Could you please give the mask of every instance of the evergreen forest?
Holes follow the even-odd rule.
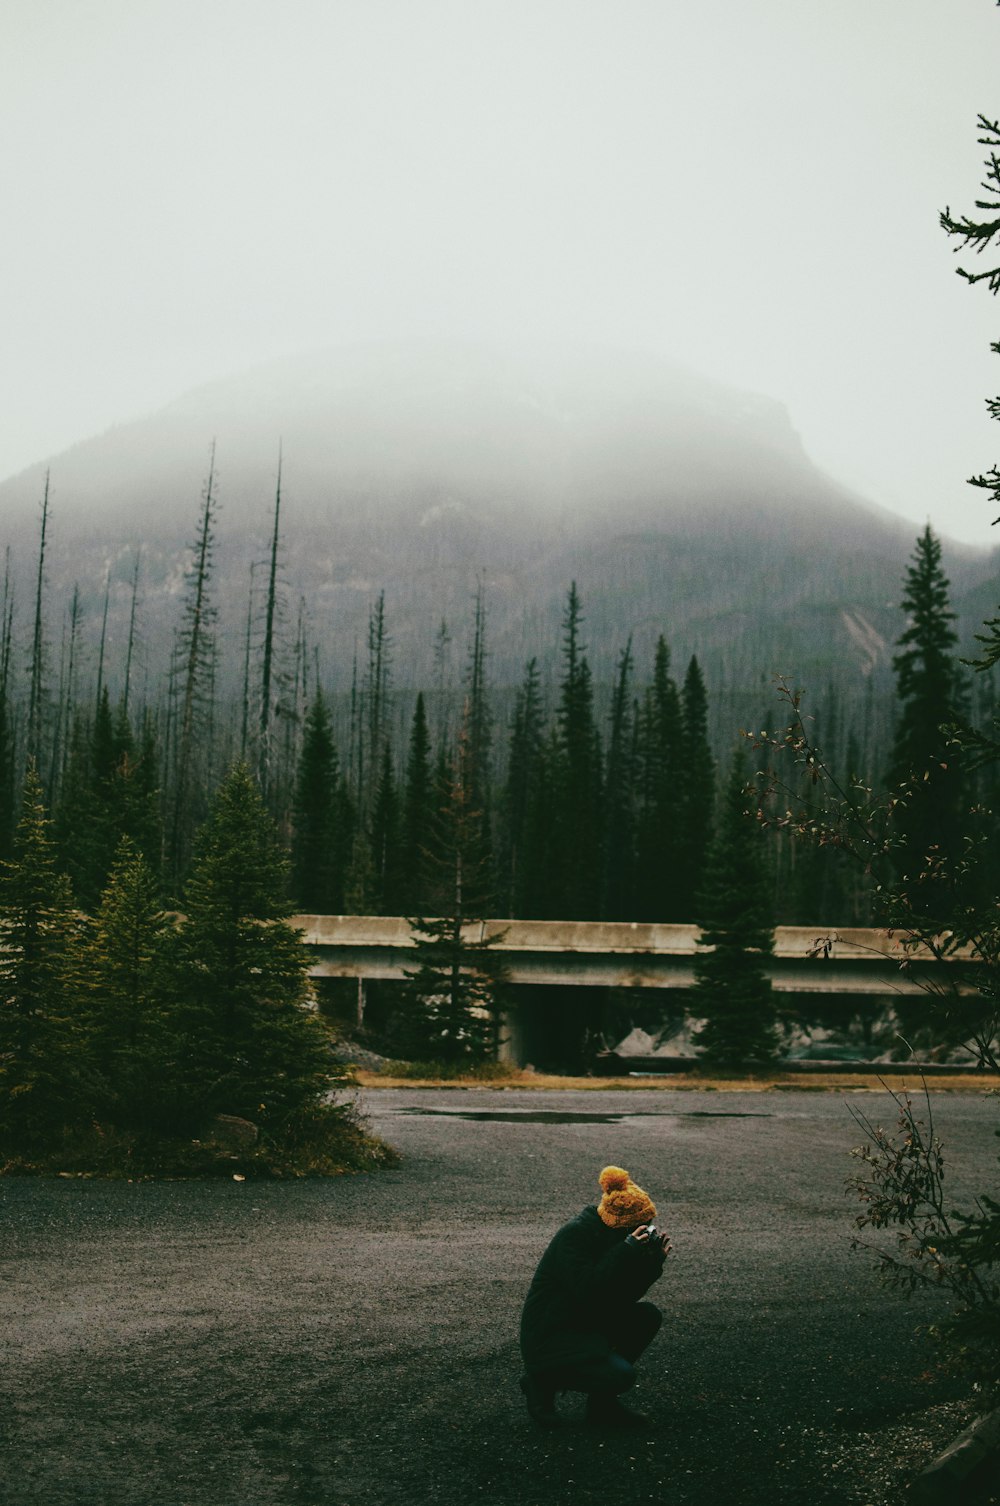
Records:
[[[716,818],[716,802],[743,734],[766,736],[780,710],[769,665],[760,666],[758,722],[719,731],[718,699],[728,707],[732,687],[707,684],[697,656],[673,663],[669,623],[663,623],[650,662],[640,662],[629,638],[619,645],[614,679],[596,683],[588,658],[586,602],[568,581],[559,644],[539,643],[518,686],[491,682],[488,596],[481,578],[470,596],[465,624],[439,623],[433,682],[418,688],[395,658],[390,600],[376,595],[349,654],[350,691],[327,689],[308,602],[293,600],[282,569],[280,478],[269,556],[251,567],[243,632],[222,642],[217,623],[216,482],[210,467],[194,526],[170,645],[158,645],[166,669],[151,680],[143,637],[141,551],[133,560],[127,640],[107,647],[107,614],[83,616],[78,585],[66,601],[49,599],[45,559],[51,531],[47,491],[42,500],[32,599],[16,599],[9,553],[0,602],[0,856],[10,856],[25,768],[34,766],[53,829],[57,866],[71,881],[75,902],[90,914],[98,904],[125,836],[148,862],[166,904],[177,904],[190,869],[196,836],[222,778],[236,762],[249,767],[291,863],[288,899],[298,912],[426,916],[442,905],[433,857],[439,816],[464,738],[462,758],[481,819],[478,904],[492,917],[691,922]],[[919,659],[925,625],[906,579],[897,585],[901,630],[893,691],[871,682],[845,698],[831,686],[806,686],[811,734],[829,762],[866,787],[888,789],[901,777],[900,737],[922,742],[919,757],[933,765],[928,739],[913,719],[940,725],[942,709],[987,725],[993,710],[993,676],[974,676],[963,666],[952,627],[924,681],[907,667]],[[805,851],[776,828],[768,856],[768,895],[774,923],[838,926],[871,922],[871,885],[829,850]],[[934,611],[953,622],[936,540]],[[461,674],[445,676],[445,660],[461,659]]]
[[[128,642],[113,657],[101,624],[81,620],[78,588],[67,602],[50,601],[45,567],[50,521],[47,490],[42,500],[33,598],[16,601],[8,557],[0,621],[0,834],[5,1106],[0,1131],[26,1155],[67,1117],[130,1136],[195,1135],[218,1114],[249,1120],[277,1145],[309,1144],[316,1164],[337,1159],[328,1135],[351,1117],[332,1105],[342,1074],[310,1008],[305,951],[283,921],[293,913],[408,916],[416,941],[409,1030],[396,1034],[400,1055],[478,1061],[497,1047],[496,993],[504,981],[488,936],[470,949],[462,925],[494,917],[697,923],[705,932],[692,1005],[704,1019],[698,1044],[706,1059],[735,1066],[773,1058],[779,1030],[762,963],[776,923],[832,927],[872,923],[886,875],[822,834],[824,789],[809,762],[838,767],[847,788],[897,800],[894,879],[921,869],[930,850],[952,859],[968,836],[962,812],[975,808],[978,838],[994,828],[986,762],[951,755],[949,726],[969,725],[988,699],[992,667],[977,680],[960,659],[939,542],[926,528],[902,582],[893,705],[853,721],[828,691],[807,715],[810,757],[798,761],[793,787],[762,784],[757,767],[782,707],[772,685],[761,696],[761,726],[733,729],[722,747],[710,740],[712,694],[696,656],[675,666],[665,623],[650,663],[638,663],[630,638],[621,644],[612,683],[596,685],[588,658],[586,603],[568,582],[554,680],[544,681],[538,665],[554,656],[542,643],[515,688],[490,683],[489,600],[481,578],[470,598],[460,685],[397,686],[390,604],[382,592],[372,601],[348,696],[327,691],[305,602],[293,616],[283,575],[280,479],[269,556],[252,568],[242,641],[220,642],[216,615],[215,478],[210,468],[196,517],[165,675],[155,683],[141,672],[141,555],[134,560]],[[814,842],[802,842],[790,808],[800,797],[811,804]],[[442,663],[453,629],[442,621],[434,660]],[[894,731],[881,747],[871,730],[884,722]]]

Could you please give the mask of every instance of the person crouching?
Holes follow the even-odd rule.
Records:
[[[659,1277],[671,1247],[669,1237],[655,1229],[656,1208],[650,1198],[621,1167],[607,1166],[598,1178],[603,1195],[596,1206],[590,1204],[556,1231],[535,1272],[521,1313],[520,1342],[525,1371],[521,1384],[530,1417],[541,1427],[558,1426],[555,1398],[558,1391],[579,1391],[587,1395],[586,1420],[591,1426],[638,1427],[647,1419],[623,1405],[619,1397],[635,1383],[635,1363],[661,1327],[661,1312],[651,1303],[640,1299]]]

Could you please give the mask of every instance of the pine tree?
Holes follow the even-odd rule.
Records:
[[[737,1068],[768,1062],[776,1055],[776,1010],[764,960],[774,951],[765,842],[748,809],[743,758],[735,757],[723,797],[717,832],[709,852],[702,890],[697,903],[697,922],[702,928],[699,945],[706,948],[695,957],[695,984],[687,999],[690,1013],[704,1021],[695,1037],[700,1052],[713,1066]]]
[[[32,762],[25,778],[21,817],[14,836],[13,860],[0,871],[0,1139],[9,1150],[36,1150],[56,1143],[64,1130],[81,1121],[90,1107],[92,1084],[82,1047],[79,1008],[81,986],[77,966],[83,936],[67,878],[57,872],[51,825],[43,803],[41,782]]]
[[[564,749],[557,726],[550,726],[538,749],[528,786],[519,867],[519,897],[514,914],[532,919],[561,918],[570,907],[563,902],[565,859],[563,842],[566,822]]]
[[[136,753],[133,732],[122,706],[113,716],[105,684],[99,697],[92,727],[88,728],[81,716],[74,720],[66,769],[56,819],[56,836],[60,860],[70,877],[75,895],[86,912],[93,915],[106,884],[121,837],[128,836],[155,869],[159,868],[162,833],[156,777],[156,752],[151,727],[145,726],[142,752]]]
[[[218,504],[216,495],[215,452],[213,443],[208,475],[205,483],[196,537],[193,543],[182,617],[176,636],[171,667],[172,737],[169,751],[172,786],[169,791],[170,810],[167,867],[171,883],[177,884],[187,865],[193,835],[203,811],[208,779],[199,777],[211,748],[217,649],[215,632],[216,610],[211,598],[215,523]]]
[[[123,699],[118,709],[115,727],[116,761],[111,780],[111,803],[119,811],[115,830],[119,839],[127,836],[155,875],[160,875],[162,868],[163,829],[158,771],[157,732],[149,714],[143,716],[138,743],[132,729]]]
[[[486,676],[486,617],[485,586],[480,578],[475,594],[473,635],[469,648],[467,679],[467,708],[465,714],[468,742],[468,756],[473,799],[484,812],[488,811],[490,785],[490,760],[492,745],[492,720]]]
[[[93,765],[93,733],[83,715],[79,712],[74,718],[70,732],[67,760],[55,817],[55,837],[59,863],[70,879],[74,894],[88,913],[92,912],[98,900],[107,871],[105,865],[108,850],[107,813],[97,791]]]
[[[280,524],[282,455],[279,447],[278,466],[265,612],[258,735],[258,780],[266,803],[270,801],[273,772],[272,724],[274,711],[275,659],[275,644],[279,615],[278,582],[278,569]]]
[[[915,883],[930,864],[955,859],[961,847],[963,778],[958,750],[950,745],[949,728],[963,720],[960,671],[953,651],[957,642],[949,600],[949,584],[941,565],[941,546],[928,525],[919,537],[906,576],[902,607],[908,615],[908,625],[896,643],[900,651],[893,658],[899,706],[891,770],[892,783],[904,793],[894,815],[898,841],[896,860],[900,877]]]
[[[594,717],[592,676],[581,639],[583,616],[575,581],[571,584],[563,625],[563,673],[557,717],[556,820],[552,906],[552,918],[598,919],[600,910],[602,815],[602,774],[600,744]]]
[[[463,727],[454,766],[445,781],[444,796],[436,824],[430,897],[434,907],[433,917],[420,916],[410,919],[418,966],[404,970],[408,979],[406,1023],[401,1033],[403,1050],[422,1058],[455,1063],[481,1061],[495,1054],[499,1037],[499,1004],[505,969],[494,949],[504,933],[487,934],[484,923],[490,899],[488,864],[484,861],[483,816],[474,799],[472,760],[467,728]]]
[[[370,841],[374,874],[374,896],[375,914],[394,915],[399,913],[403,896],[403,879],[400,822],[401,816],[390,747],[386,745],[383,750],[380,773],[372,808]]]
[[[339,762],[326,702],[318,689],[306,715],[302,749],[299,760],[294,807],[292,849],[292,886],[296,902],[304,913],[339,914],[343,907],[343,869],[345,856],[339,819]]]
[[[370,814],[380,773],[390,711],[391,656],[392,640],[387,630],[384,590],[369,613],[368,632],[368,668],[361,694],[358,741],[357,797],[360,814],[366,819]]]
[[[601,910],[604,918],[615,920],[632,920],[636,913],[636,815],[634,801],[636,750],[632,712],[633,708],[631,690],[632,646],[630,638],[620,658],[618,676],[613,694],[605,787],[604,878]]]
[[[536,908],[542,887],[547,887],[548,875],[540,872],[548,855],[544,817],[550,807],[543,808],[539,798],[539,788],[543,775],[543,747],[544,729],[537,659],[533,658],[527,663],[524,680],[516,698],[510,736],[507,779],[504,792],[501,867],[506,905],[504,912],[513,916],[530,917],[545,912]]]
[[[76,716],[76,680],[81,611],[79,584],[74,583],[67,623],[64,627],[60,667],[59,690],[53,739],[52,776],[53,803],[57,805],[61,797],[61,784],[66,771],[72,730]]]
[[[665,639],[661,634],[656,647],[652,682],[643,697],[639,734],[641,770],[641,799],[638,823],[637,881],[638,919],[653,921],[679,920],[691,892],[679,862],[679,845],[681,836],[682,718],[680,696],[670,672],[670,653]]]
[[[375,911],[377,882],[374,856],[367,824],[361,819],[359,813],[355,812],[350,841],[348,862],[345,870],[344,887],[344,910],[346,914],[370,915]]]
[[[427,872],[431,822],[434,810],[430,738],[423,694],[418,693],[411,730],[404,791],[402,840],[403,914],[414,914],[426,909],[428,880]]]
[[[681,742],[680,805],[676,846],[678,867],[692,896],[700,892],[711,836],[715,795],[715,765],[708,734],[708,701],[704,680],[697,658],[691,656],[681,692]],[[689,919],[679,906],[678,919]]]
[[[177,1037],[174,1084],[178,1126],[191,1126],[218,1112],[252,1119],[279,1141],[294,1116],[314,1109],[338,1078],[321,1025],[308,1008],[308,956],[297,932],[288,927],[287,866],[275,825],[246,766],[236,765],[221,784],[199,838],[192,870],[183,892],[184,917],[170,941],[172,1014]]]
[[[172,1105],[162,1094],[164,1075],[169,1075],[172,1052],[169,1022],[164,1008],[161,974],[166,922],[160,904],[156,878],[141,852],[127,836],[121,839],[96,915],[93,934],[85,951],[86,1006],[89,1053],[100,1085],[96,1116],[123,1128],[146,1129],[162,1127]]]
[[[452,637],[446,620],[442,618],[435,636],[433,653],[434,671],[434,736],[438,746],[443,746],[452,736],[451,720],[452,710],[451,702],[452,697],[451,659]]]

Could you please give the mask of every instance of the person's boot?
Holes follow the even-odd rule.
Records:
[[[590,1427],[626,1430],[648,1427],[649,1419],[644,1413],[624,1405],[616,1395],[605,1393],[590,1393],[587,1400],[585,1423]]]
[[[520,1379],[520,1387],[524,1395],[528,1413],[537,1426],[548,1429],[558,1427],[560,1422],[555,1405],[555,1392],[553,1388],[542,1383],[535,1377],[526,1375]]]

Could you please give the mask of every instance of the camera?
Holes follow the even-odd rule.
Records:
[[[651,1242],[656,1241],[659,1237],[659,1232],[655,1224],[651,1223],[647,1225],[647,1233],[648,1241]]]

